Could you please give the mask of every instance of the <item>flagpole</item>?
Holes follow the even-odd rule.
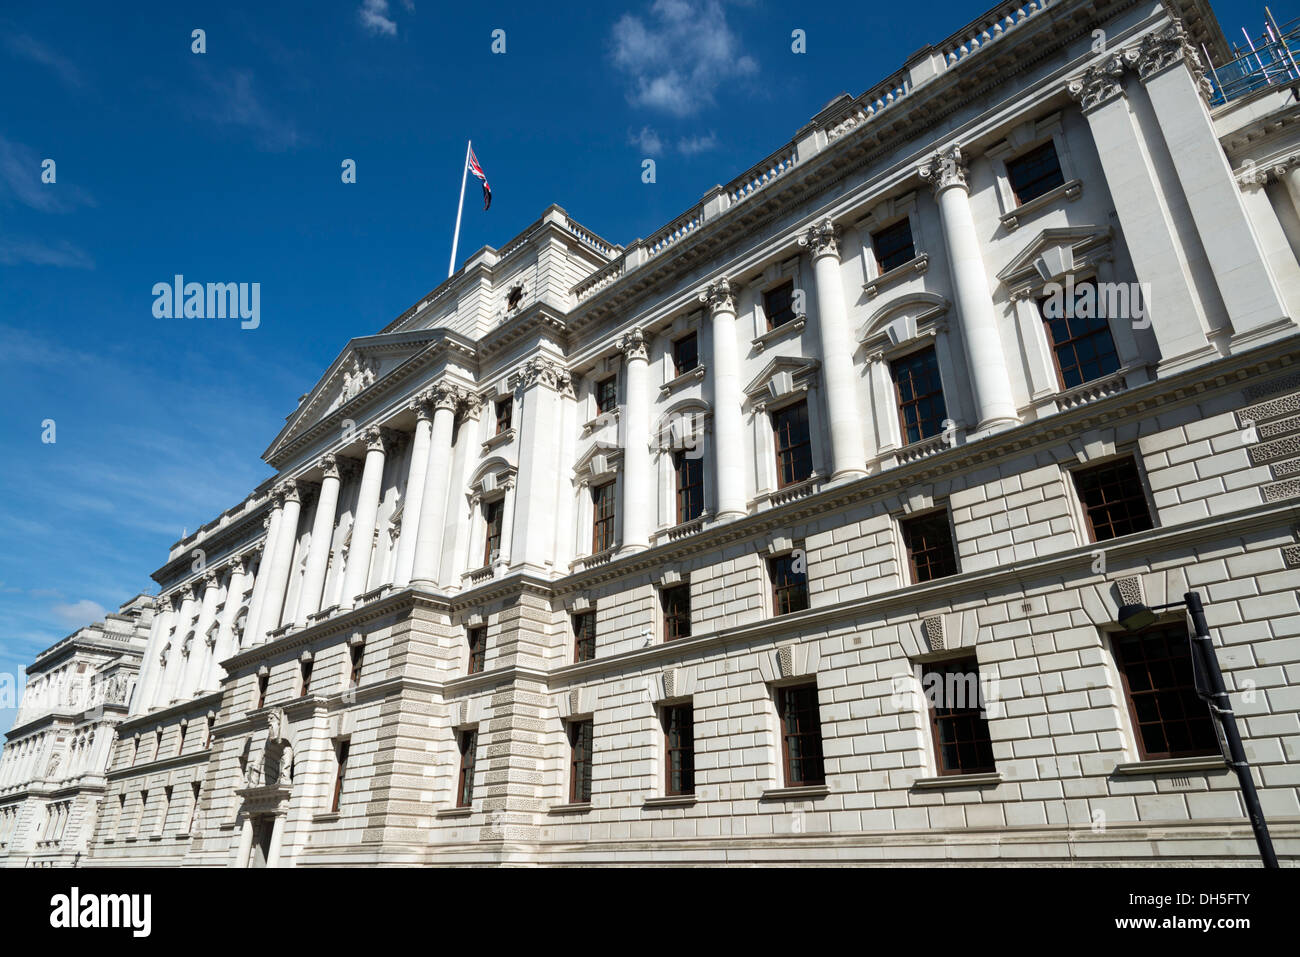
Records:
[[[459,233],[468,168],[468,164],[471,148],[471,141],[467,141],[467,150],[462,173],[462,182],[451,255],[448,278],[454,275]]]

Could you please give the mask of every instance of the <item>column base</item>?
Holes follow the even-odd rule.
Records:
[[[868,469],[861,467],[855,467],[853,468],[847,468],[832,473],[827,480],[826,484],[831,485],[851,481],[869,476],[870,473]]]
[[[1022,424],[1018,417],[997,417],[979,422],[974,431],[976,435],[967,438],[979,437],[1007,430]]]
[[[711,524],[716,524],[722,522],[744,518],[748,516],[748,511],[741,509],[733,509],[729,510],[720,510],[713,518]]]

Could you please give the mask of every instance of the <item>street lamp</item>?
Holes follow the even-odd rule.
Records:
[[[1121,606],[1117,622],[1128,631],[1140,631],[1158,620],[1155,612],[1181,605],[1186,607],[1191,620],[1189,634],[1194,681],[1197,693],[1207,703],[1227,742],[1231,765],[1237,775],[1261,857],[1266,868],[1278,868],[1278,862],[1260,804],[1214,646],[1207,624],[1201,599],[1197,592],[1188,591],[1181,600],[1152,608],[1139,604]]]

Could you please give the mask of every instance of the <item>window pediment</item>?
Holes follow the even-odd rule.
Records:
[[[820,366],[820,362],[814,359],[791,357],[775,357],[764,367],[763,371],[746,386],[744,391],[751,405],[759,409],[766,407],[769,403],[791,397],[799,393],[806,392]]]
[[[860,331],[859,340],[870,352],[887,351],[921,337],[939,326],[941,318],[946,315],[952,304],[944,297],[931,293],[921,292],[895,299],[880,308],[869,318]]]
[[[1100,261],[1111,259],[1111,229],[1103,226],[1045,228],[1005,267],[996,276],[1013,298],[1023,298],[1032,294],[1047,283],[1088,268]]]

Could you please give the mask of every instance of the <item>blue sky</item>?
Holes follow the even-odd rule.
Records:
[[[38,651],[144,589],[175,539],[234,504],[271,473],[259,457],[303,394],[351,337],[374,333],[444,278],[466,137],[471,137],[495,194],[486,214],[471,181],[460,243],[460,259],[484,245],[501,246],[553,202],[616,244],[646,235],[777,148],[838,92],[859,93],[987,8],[987,3],[934,0],[915,18],[899,8],[862,3],[681,0],[599,3],[434,4],[423,0],[348,0],[344,2],[248,3],[32,4],[0,11],[0,409],[0,675],[16,676]],[[155,319],[151,288],[179,273],[194,281],[261,283],[261,325],[246,331],[235,320]],[[1226,31],[1259,33],[1263,7],[1238,1],[1215,5]],[[657,159],[657,183],[640,181],[644,157]],[[357,163],[357,183],[341,183],[341,162]],[[806,31],[807,53],[790,51],[795,28]],[[194,29],[206,31],[206,53],[191,52]],[[55,160],[55,183],[41,183],[43,160]],[[505,30],[505,54],[490,51],[496,29]],[[53,419],[56,442],[42,443],[42,422]],[[0,730],[9,728],[14,714],[0,701]]]

